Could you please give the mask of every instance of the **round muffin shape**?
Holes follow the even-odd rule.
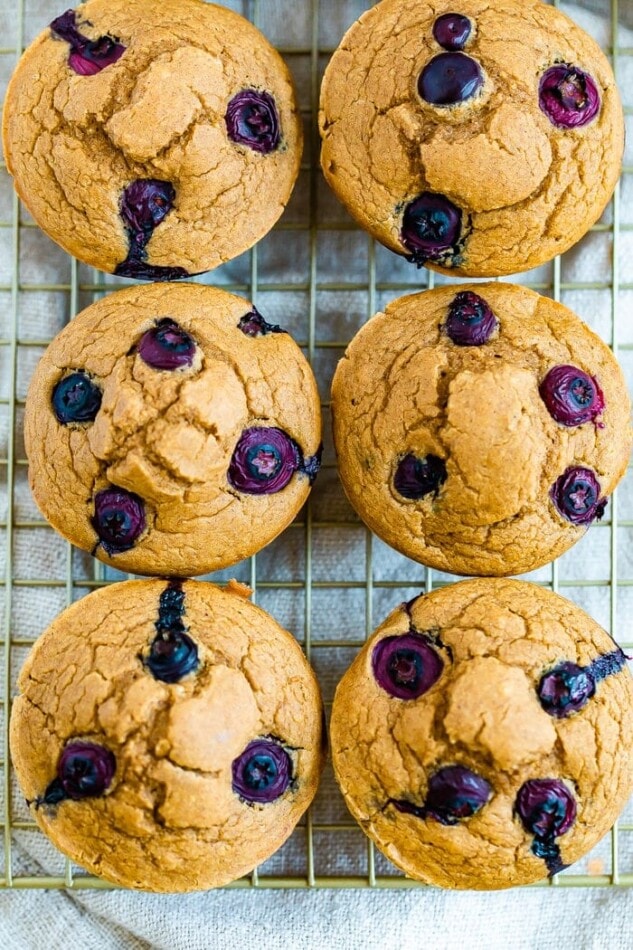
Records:
[[[497,276],[532,269],[570,248],[598,220],[612,194],[620,173],[624,144],[623,111],[611,67],[596,42],[556,8],[536,0],[509,0],[492,5],[485,0],[464,0],[458,4],[425,0],[384,0],[367,11],[347,32],[326,70],[321,92],[322,169],[333,191],[363,228],[392,250],[417,264],[448,274],[475,277]]]
[[[142,574],[189,576],[226,567],[260,550],[289,524],[305,502],[320,465],[321,427],[319,396],[310,366],[288,333],[266,321],[247,301],[215,288],[188,284],[142,285],[112,294],[81,312],[52,342],[34,373],[26,403],[25,432],[31,489],[43,515],[69,541],[121,570]]]
[[[36,642],[21,673],[11,719],[11,753],[21,788],[37,823],[61,851],[88,870],[119,885],[159,892],[199,890],[224,885],[253,869],[282,846],[315,795],[325,753],[321,698],[316,679],[296,640],[263,611],[248,601],[248,589],[231,581],[226,591],[205,582],[153,580],[124,582],[100,589],[64,611]]]
[[[528,289],[503,283],[443,287],[396,300],[360,329],[337,368],[332,385],[333,427],[341,479],[350,502],[369,527],[391,546],[425,565],[453,573],[494,576],[528,572],[554,559],[578,541],[591,523],[603,516],[609,496],[626,470],[631,448],[630,403],[622,372],[610,349],[567,308]]]
[[[349,810],[387,858],[412,878],[447,888],[494,889],[530,883],[555,874],[584,856],[612,826],[633,790],[633,681],[622,650],[587,614],[565,599],[535,585],[513,580],[480,579],[451,585],[397,607],[367,642],[339,683],[333,705],[330,734],[334,770]],[[427,690],[406,695],[378,676],[375,659],[388,645],[395,655],[399,639],[408,654],[413,636],[423,643],[421,680],[429,668],[435,677]]]
[[[66,251],[101,270],[139,279],[172,280],[210,270],[250,248],[272,228],[286,206],[299,171],[302,149],[302,126],[290,74],[281,58],[254,25],[227,8],[193,0],[90,0],[76,9],[60,13],[24,53],[10,83],[5,102],[3,129],[4,153],[18,193],[41,228]]]

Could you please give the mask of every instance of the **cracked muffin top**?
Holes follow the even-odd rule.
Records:
[[[319,397],[311,368],[289,333],[267,322],[247,301],[212,287],[191,284],[140,285],[111,295],[84,310],[54,339],[36,368],[28,394],[25,415],[25,436],[31,488],[42,513],[66,539],[120,570],[143,574],[195,575],[229,566],[263,548],[290,523],[306,500],[320,464],[321,423]]]
[[[102,270],[133,278],[169,280],[210,270],[248,249],[268,232],[284,210],[298,173],[302,148],[302,128],[290,75],[280,56],[253,25],[229,9],[193,0],[91,0],[58,16],[25,52],[9,85],[4,110],[4,154],[17,191],[40,227],[70,254]]]
[[[348,498],[363,520],[392,547],[428,566],[460,574],[501,575],[528,572],[556,558],[581,538],[590,522],[603,516],[608,498],[626,469],[631,449],[630,402],[622,372],[610,349],[566,307],[525,288],[501,282],[445,287],[397,299],[360,329],[337,368],[332,385],[332,412],[340,475]]]
[[[573,246],[600,217],[619,178],[624,145],[623,111],[611,67],[595,41],[558,10],[537,0],[504,0],[502,4],[479,0],[450,3],[444,0],[383,0],[362,16],[346,34],[328,66],[322,86],[320,120],[323,171],[334,192],[359,223],[384,245],[414,262],[445,273],[477,277],[498,276],[534,268]]]
[[[114,584],[89,595],[63,612],[35,644],[19,677],[20,696],[12,704],[11,751],[19,782],[40,827],[63,852],[90,871],[116,883],[152,891],[189,891],[219,886],[235,880],[269,857],[287,838],[315,795],[325,750],[320,693],[316,679],[297,642],[266,613],[248,601],[249,590],[232,582],[225,591],[207,583],[154,580]]]
[[[455,584],[397,607],[369,640],[339,683],[334,700],[330,734],[335,773],[351,813],[388,858],[412,878],[449,888],[494,889],[530,883],[555,874],[585,855],[611,827],[633,790],[633,682],[621,649],[587,614],[565,599],[542,588],[519,581],[482,579]]]

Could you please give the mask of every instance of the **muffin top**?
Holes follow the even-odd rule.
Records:
[[[28,394],[25,417],[25,436],[32,492],[44,516],[70,541],[125,572],[187,576],[226,567],[261,549],[289,524],[307,497],[319,467],[321,430],[319,397],[312,371],[295,341],[278,326],[270,324],[245,300],[214,288],[192,284],[140,285],[108,296],[84,310],[51,343],[37,367]]]
[[[290,75],[280,56],[253,25],[227,8],[192,0],[91,0],[58,16],[25,52],[9,85],[4,112],[4,153],[18,193],[41,228],[68,252],[101,270],[143,279],[173,279],[209,270],[243,252],[270,230],[285,208],[298,172],[302,148],[302,131]]]
[[[346,34],[327,68],[321,95],[322,168],[330,185],[359,223],[390,249],[441,272],[482,277],[507,274],[536,267],[572,246],[601,215],[619,177],[624,143],[623,112],[611,67],[595,41],[558,10],[538,0],[505,0],[502,4],[468,0],[456,4],[443,0],[384,0],[363,15]]]
[[[630,404],[623,373],[609,348],[567,308],[528,289],[502,283],[444,287],[398,299],[360,329],[336,370],[332,390],[334,433],[341,478],[349,500],[368,525],[391,546],[430,567],[462,574],[501,575],[528,572],[554,559],[574,544],[592,521],[603,516],[607,498],[626,469],[631,449]]]
[[[633,682],[621,649],[587,614],[565,599],[535,585],[509,580],[480,579],[451,585],[398,607],[365,645],[338,686],[332,711],[331,738],[334,768],[350,811],[389,859],[411,877],[443,887],[493,889],[533,882],[558,872],[587,853],[610,828],[633,789]]]
[[[21,788],[40,827],[62,851],[87,869],[118,884],[156,891],[185,891],[220,886],[248,872],[284,842],[315,794],[323,759],[322,707],[317,682],[297,642],[263,611],[249,602],[238,584],[223,590],[205,582],[132,581],[103,588],[65,610],[35,644],[19,677],[20,696],[12,703],[11,750]]]

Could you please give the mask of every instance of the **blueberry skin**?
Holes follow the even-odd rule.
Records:
[[[102,400],[102,391],[91,379],[85,371],[78,370],[61,379],[54,388],[52,395],[52,407],[58,422],[64,425],[75,423],[84,423],[94,421],[100,408]]]
[[[437,106],[448,106],[460,104],[474,97],[484,84],[483,73],[477,61],[461,52],[446,52],[436,55],[423,69],[418,81],[418,92],[422,100]]]

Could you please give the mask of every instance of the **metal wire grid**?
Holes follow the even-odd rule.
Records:
[[[451,579],[401,559],[395,575],[381,578],[375,572],[377,542],[341,500],[331,452],[310,502],[286,535],[303,567],[302,578],[277,579],[264,552],[229,573],[247,579],[257,598],[278,615],[285,592],[302,597],[303,646],[326,683],[325,695],[375,625],[398,600],[401,592],[439,587]],[[67,861],[61,874],[15,872],[12,831],[40,835],[32,821],[16,817],[16,791],[12,784],[8,739],[9,708],[18,652],[34,640],[18,636],[13,624],[13,604],[22,593],[63,590],[66,603],[122,576],[91,561],[92,576],[83,574],[69,544],[65,548],[65,578],[16,576],[14,551],[19,532],[52,531],[41,519],[18,519],[15,515],[16,486],[26,476],[26,462],[19,450],[19,416],[24,401],[18,397],[18,355],[23,348],[46,346],[49,340],[23,339],[18,331],[22,294],[57,291],[68,296],[68,315],[117,286],[95,271],[85,269],[70,261],[70,283],[32,283],[21,281],[20,256],[22,238],[32,222],[22,219],[19,202],[13,194],[10,219],[0,221],[0,229],[11,229],[11,283],[0,284],[0,294],[9,297],[9,335],[0,342],[8,356],[8,397],[0,397],[0,411],[8,414],[7,453],[0,461],[0,499],[6,491],[6,519],[0,522],[6,548],[5,578],[0,583],[0,593],[4,593],[4,629],[1,680],[3,686],[0,779],[4,867],[0,888],[106,888],[112,885],[87,875]],[[331,367],[319,365],[341,354],[354,330],[345,338],[321,339],[316,319],[324,295],[362,292],[366,299],[361,319],[372,315],[385,298],[435,284],[434,274],[408,274],[409,280],[382,280],[379,258],[383,252],[341,212],[336,220],[322,220],[319,208],[329,200],[319,181],[316,118],[321,71],[336,42],[323,43],[320,25],[327,16],[343,28],[372,3],[362,0],[309,0],[302,11],[310,15],[308,43],[280,49],[304,81],[304,115],[309,124],[303,176],[308,178],[305,214],[297,221],[284,219],[275,232],[307,232],[308,259],[297,264],[301,280],[267,280],[260,267],[263,243],[246,255],[244,277],[220,282],[223,287],[246,294],[256,303],[265,294],[297,295],[303,294],[307,302],[307,330],[300,342],[320,377],[322,395],[328,392]],[[287,888],[316,887],[406,888],[420,886],[402,877],[364,838],[339,801],[331,808],[335,793],[330,777],[329,790],[319,797],[291,841],[279,854],[294,846],[292,870],[272,873],[267,866],[230,886]],[[598,223],[592,233],[604,232],[611,238],[612,264],[610,281],[564,281],[560,258],[552,263],[550,279],[532,281],[528,285],[559,300],[564,291],[609,291],[611,299],[611,342],[615,354],[633,352],[633,342],[619,343],[620,294],[633,289],[633,272],[621,280],[619,260],[621,234],[633,230],[633,224],[620,222],[620,186],[611,205],[611,223]],[[552,590],[602,588],[608,597],[610,629],[618,632],[618,591],[633,587],[633,577],[618,577],[618,531],[633,528],[633,520],[619,519],[617,497],[611,504],[611,521],[593,528],[592,532],[609,532],[608,569],[602,579],[559,577],[559,562],[535,579]],[[614,827],[607,844],[606,870],[591,861],[584,874],[572,869],[550,881],[550,886],[633,886],[633,818]],[[346,234],[345,241],[366,241],[367,265],[363,280],[320,280],[318,240],[327,232]],[[324,596],[353,594],[357,610],[363,605],[365,617],[356,619],[359,636],[323,636],[318,628]],[[351,580],[322,575],[331,563],[320,540],[332,530],[344,561],[344,533],[353,532],[364,548],[364,575]],[[267,14],[283,0],[224,0],[267,32]],[[616,75],[623,57],[633,57],[633,47],[618,47],[618,0],[611,0],[611,53]],[[18,58],[22,49],[25,15],[30,0],[20,0],[11,14],[16,20],[17,46],[0,48],[0,57]],[[341,842],[355,835],[355,859]],[[338,873],[337,853],[346,850],[344,873]],[[621,636],[623,648],[633,649],[633,642]],[[633,165],[627,165],[624,176],[633,176]],[[396,259],[389,257],[397,274]],[[216,283],[219,271],[210,276]]]

